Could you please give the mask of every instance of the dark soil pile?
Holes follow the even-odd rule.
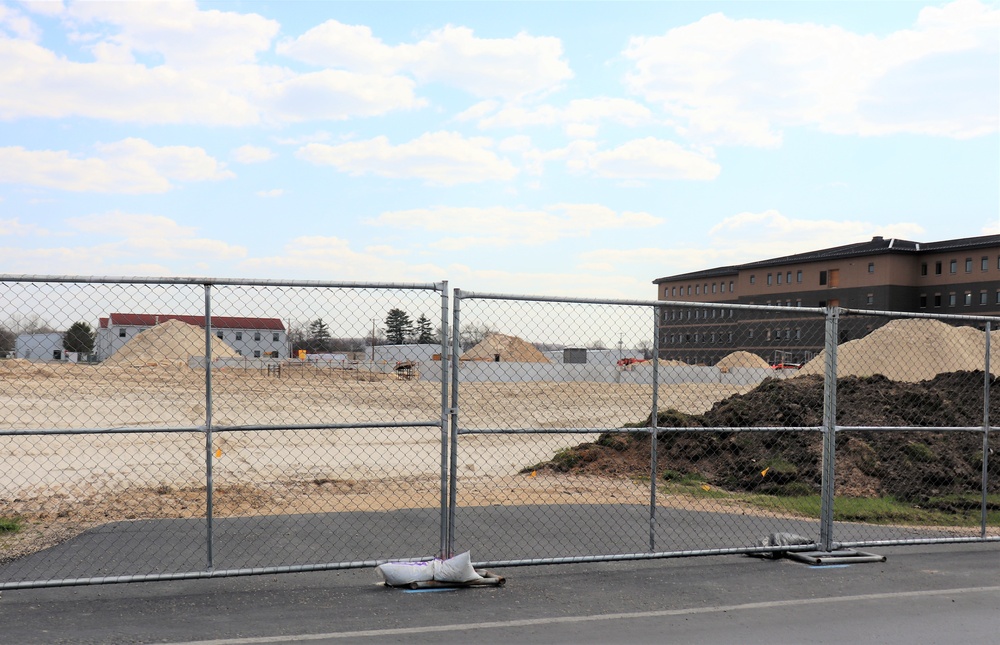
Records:
[[[819,493],[821,479],[822,433],[815,431],[780,430],[734,431],[697,431],[701,428],[821,427],[824,395],[822,377],[804,376],[791,379],[768,379],[751,392],[721,401],[703,415],[688,415],[672,409],[659,413],[658,426],[671,429],[658,432],[658,478],[668,480],[694,474],[712,485],[728,490],[793,495]],[[973,493],[981,489],[983,450],[982,433],[963,432],[841,431],[837,435],[836,466],[836,494],[851,496],[892,496],[907,502]],[[970,427],[983,425],[984,372],[953,372],[917,383],[891,381],[882,376],[840,378],[837,390],[838,425],[873,427]],[[596,442],[586,443],[560,453],[543,467],[558,471],[619,476],[646,476],[650,465],[650,441],[648,433],[603,433]],[[1000,378],[991,378],[991,419],[1000,420]],[[990,490],[1000,491],[1000,454],[991,459]],[[994,450],[1000,446],[999,437],[990,440]],[[649,427],[649,418],[635,427]]]

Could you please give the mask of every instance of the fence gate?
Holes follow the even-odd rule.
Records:
[[[760,357],[774,348],[824,348],[825,310],[683,303],[552,299],[456,291],[453,300],[456,366],[452,372],[453,404],[451,550],[470,550],[490,566],[729,553],[775,550],[760,543],[775,533],[792,533],[820,541],[824,379],[822,367],[803,395],[816,397],[820,413],[814,417],[776,418],[773,399],[739,399],[769,378],[781,381],[798,370],[774,369]],[[684,354],[684,362],[665,357]]]
[[[427,558],[443,552],[446,538],[447,362],[448,313],[446,284],[331,283],[192,279],[69,278],[4,276],[0,278],[0,332],[11,353],[0,362],[0,523],[0,588],[205,577],[371,566],[384,559]],[[414,342],[430,343],[402,354],[388,342]]]

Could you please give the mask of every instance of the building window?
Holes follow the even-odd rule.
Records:
[[[712,283],[712,293],[715,294],[717,290],[717,283]]]
[[[771,340],[771,330],[769,329],[766,330],[766,335],[765,340]]]
[[[795,328],[795,339],[797,340],[801,339],[801,329],[799,328]]]
[[[786,304],[787,307],[791,307],[792,305],[792,304],[791,300],[787,300],[785,304]]]
[[[792,281],[792,274],[790,270],[786,275],[786,283],[791,285]]]
[[[676,296],[676,287],[673,287],[672,286],[670,295],[672,296]]]
[[[868,265],[868,273],[874,273],[875,271],[875,266],[874,262],[870,262]]]
[[[261,336],[260,332],[254,332],[254,339],[255,341],[259,341],[261,340]]]
[[[768,286],[772,285],[773,281],[773,277],[771,273],[767,274],[766,282]]]
[[[965,292],[964,297],[964,305],[969,307],[972,303],[972,296],[971,292]]]
[[[122,338],[126,337],[126,329],[122,328],[120,329],[119,330],[119,337]]]
[[[927,304],[927,295],[922,293],[919,297],[919,307],[922,308],[926,308]]]
[[[731,294],[734,290],[734,282],[732,281],[730,281],[729,286],[729,290]]]
[[[941,294],[935,294],[934,297],[934,307],[940,307],[942,303],[942,299]]]
[[[957,260],[953,259],[952,259],[949,264],[949,271],[952,275],[953,274],[957,273]]]
[[[869,305],[873,305],[874,303],[874,295],[870,293],[868,293],[866,299],[866,304]]]
[[[985,256],[981,258],[981,271],[985,272],[988,271],[988,257]]]
[[[973,263],[972,258],[966,258],[965,263],[965,272],[967,273],[971,273],[973,269]]]
[[[708,294],[708,285],[706,282],[703,286],[703,293]]]
[[[280,334],[278,332],[274,332],[273,334],[272,332],[272,341],[274,342],[278,342],[280,338]]]
[[[802,305],[802,300],[797,298],[795,307],[801,307]]]
[[[996,293],[996,298],[995,302],[996,304],[1000,304],[1000,291],[999,289]]]
[[[755,284],[755,275],[750,275],[749,282],[750,280],[750,284]]]
[[[952,307],[956,306],[956,294],[954,293],[950,293],[949,296],[949,306]]]
[[[925,276],[928,275],[928,269],[926,261],[925,263],[921,263],[921,267],[920,274],[921,276]]]
[[[819,276],[819,284],[822,286],[827,284],[827,272],[825,271],[820,271]]]
[[[782,284],[782,273],[779,272],[777,275],[777,284]]]
[[[784,331],[786,341],[791,339],[791,333],[789,328],[787,328]]]
[[[223,339],[223,332],[222,330],[218,330],[217,332],[216,330],[216,335],[219,339]]]
[[[691,287],[689,284],[687,287],[687,295],[690,296],[691,294]]]
[[[942,273],[942,262],[938,260],[935,264],[935,274],[937,275],[941,275]]]
[[[749,329],[748,332],[748,337],[749,339],[753,339],[754,337],[754,331],[753,329]],[[1000,292],[997,293],[1000,294]]]
[[[724,281],[720,283],[720,291],[721,293],[725,293],[726,291],[726,284]]]
[[[238,331],[235,334],[235,340],[242,340],[242,332]]]
[[[988,304],[988,295],[986,291],[981,291],[980,294],[979,304],[984,305]]]
[[[695,293],[696,295],[700,295],[700,285],[696,285],[695,288]]]
[[[799,270],[796,275],[796,282],[798,283],[802,283],[803,279],[803,271]]]
[[[259,350],[254,350],[254,358],[260,358],[261,356],[261,351]]]

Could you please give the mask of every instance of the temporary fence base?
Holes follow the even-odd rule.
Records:
[[[787,558],[814,566],[879,562],[885,562],[888,558],[876,554],[848,549],[841,549],[834,551],[822,551],[788,552],[784,554]]]

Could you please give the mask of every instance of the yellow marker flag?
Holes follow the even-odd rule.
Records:
[[[532,471],[529,476],[533,478],[536,477],[537,473],[537,471]]]
[[[707,491],[711,490],[711,488],[708,484],[704,484],[700,487],[704,490]]]
[[[222,452],[221,448],[216,450],[215,455],[216,458],[221,458],[222,454]]]
[[[762,477],[765,477],[768,471],[769,471],[769,467],[767,467],[760,473]]]

